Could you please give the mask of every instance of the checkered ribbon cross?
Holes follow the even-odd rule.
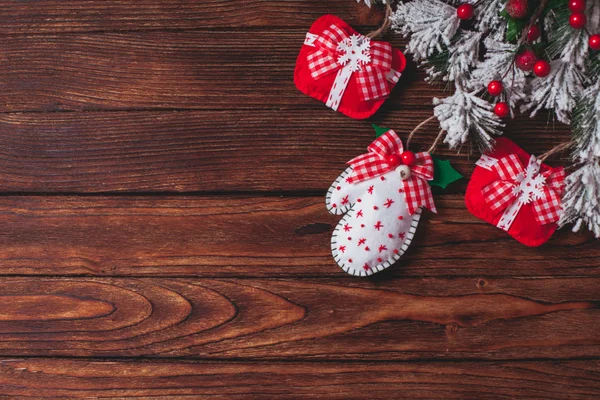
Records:
[[[308,33],[304,44],[316,49],[307,58],[309,70],[313,79],[317,80],[330,74],[337,73],[326,104],[333,109],[337,111],[344,93],[351,79],[355,80],[359,89],[360,99],[365,102],[389,96],[390,92],[388,81],[397,83],[402,73],[392,69],[392,46],[387,42],[372,41],[365,36],[357,34],[351,35],[336,24],[333,24],[319,35]]]
[[[498,160],[490,166],[490,170],[497,172],[499,179],[482,188],[482,193],[486,202],[493,211],[504,210],[503,214],[497,226],[503,230],[508,231],[522,207],[526,205],[531,204],[536,222],[541,226],[559,221],[561,211],[561,195],[564,189],[565,171],[561,168],[540,172],[541,162],[531,155],[527,168],[524,167],[519,159],[514,153]]]
[[[350,177],[352,183],[364,181],[384,174],[399,167],[388,162],[391,155],[401,155],[404,151],[402,141],[392,129],[373,141],[368,148],[368,152],[353,159],[348,162],[353,168],[353,172]],[[434,202],[432,192],[428,182],[434,178],[434,169],[433,160],[429,153],[425,152],[415,153],[416,163],[410,167],[410,176],[402,181],[402,191],[405,197],[409,214],[413,215],[419,208],[423,206],[434,212],[437,212]]]

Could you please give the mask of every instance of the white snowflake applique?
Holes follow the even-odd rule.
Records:
[[[525,172],[517,175],[516,180],[519,186],[515,186],[515,195],[519,196],[519,200],[524,204],[528,204],[535,200],[538,200],[544,198],[544,189],[546,181],[546,177],[539,173],[539,163],[530,163]]]
[[[355,34],[351,36],[339,43],[337,50],[341,54],[338,59],[338,64],[343,66],[348,65],[352,72],[356,72],[362,69],[362,66],[371,63],[370,46],[370,39]]]

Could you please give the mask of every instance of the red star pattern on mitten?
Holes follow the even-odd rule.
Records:
[[[411,216],[408,211],[403,192],[403,185],[399,173],[393,170],[377,177],[356,183],[351,182],[352,167],[349,167],[339,176],[329,189],[326,200],[327,209],[333,214],[340,215],[345,214],[334,231],[331,242],[332,254],[338,265],[349,274],[357,276],[368,276],[386,269],[400,259],[410,244],[418,225],[421,214],[420,208]]]

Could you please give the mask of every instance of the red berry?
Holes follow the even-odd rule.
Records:
[[[548,62],[544,60],[539,60],[541,61],[536,62],[533,69],[536,76],[541,77],[547,77],[551,70],[551,66]]]
[[[524,71],[530,71],[533,69],[534,65],[538,60],[537,56],[535,54],[531,49],[527,49],[517,55],[515,59],[515,63],[518,68]]]
[[[401,156],[402,161],[404,165],[410,166],[414,165],[416,161],[416,157],[414,153],[410,151],[404,151]]]
[[[492,81],[488,84],[488,93],[493,96],[499,96],[503,91],[503,85],[501,81],[496,80]]]
[[[390,166],[396,166],[396,165],[400,164],[400,157],[397,156],[399,155],[393,154],[389,156],[388,155],[387,162]]]
[[[532,42],[536,40],[541,36],[541,32],[539,26],[537,25],[533,25],[529,30],[527,34],[527,40],[530,42]]]
[[[584,0],[570,0],[568,6],[570,10],[574,13],[579,12],[580,13],[585,11],[586,5],[586,1]]]
[[[505,9],[510,16],[515,19],[521,19],[528,15],[528,4],[527,0],[509,0],[506,5]]]
[[[592,50],[600,50],[600,34],[594,34],[589,37],[589,45]]]
[[[474,14],[474,9],[472,5],[468,4],[464,3],[466,4],[461,4],[457,9],[457,15],[459,19],[464,20],[468,20],[472,18]]]
[[[574,13],[570,15],[569,23],[573,29],[582,29],[585,27],[587,20],[586,16],[582,13]]]
[[[510,112],[510,108],[506,102],[498,102],[493,110],[498,117],[503,118],[508,116]]]

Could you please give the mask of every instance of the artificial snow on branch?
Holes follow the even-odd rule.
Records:
[[[506,22],[500,15],[501,10],[504,8],[504,0],[482,0],[476,9],[475,18],[475,26],[480,32],[484,32],[491,30],[498,32],[500,37],[494,37],[497,39],[501,40],[504,33]]]
[[[391,17],[392,27],[395,31],[400,33],[404,36],[410,36],[410,40],[406,48],[407,52],[411,53],[417,61],[423,61],[434,53],[443,51],[442,45],[449,46],[460,25],[460,21],[457,16],[455,8],[439,0],[414,0],[408,3],[401,3]]]
[[[563,197],[563,211],[560,222],[561,226],[574,222],[573,231],[577,233],[584,225],[595,234],[596,238],[600,238],[600,204],[598,196],[600,192],[600,166],[598,158],[589,160],[578,169],[567,177],[565,194]]]
[[[439,120],[441,128],[447,132],[444,142],[448,144],[452,148],[458,147],[466,142],[470,133],[474,140],[482,151],[490,151],[493,147],[494,141],[493,136],[502,134],[501,129],[504,125],[495,115],[491,104],[477,96],[477,92],[468,92],[457,86],[455,93],[451,96],[444,99],[434,98],[433,103],[435,105],[434,114]]]
[[[452,43],[448,49],[449,53],[447,75],[443,80],[454,81],[462,87],[467,87],[471,68],[475,66],[479,58],[479,51],[480,43],[483,34],[481,32],[467,31],[459,36],[458,40]]]
[[[472,72],[468,87],[472,90],[484,90],[491,81],[502,81],[510,92],[507,98],[509,104],[513,109],[518,102],[526,98],[527,78],[524,72],[517,67],[514,62],[514,57],[517,50],[517,46],[513,44],[498,41],[493,38],[489,37],[484,40],[484,44],[487,50],[483,61],[479,61],[476,67]]]
[[[549,34],[551,35],[549,43],[545,51],[550,59],[559,58],[566,62],[571,62],[578,67],[582,68],[589,53],[588,36],[589,36],[585,30],[576,30],[571,27],[568,22],[568,15],[564,12],[556,15],[554,20],[554,24],[551,24]]]
[[[574,107],[576,102],[576,97],[580,94],[583,89],[583,77],[581,71],[570,62],[561,59],[550,62],[551,69],[550,74],[543,79],[534,79],[531,84],[531,93],[527,102],[521,108],[522,112],[530,111],[533,118],[539,110],[546,109],[553,110],[556,119],[566,124],[570,123],[570,114]]]
[[[477,32],[468,31],[457,34],[453,40],[451,45],[447,47],[441,52],[436,52],[425,61],[420,64],[426,67],[426,72],[429,77],[425,79],[430,82],[441,81],[451,82],[454,81],[464,87],[467,86],[471,68],[476,64],[479,58],[479,49],[482,34]]]
[[[572,123],[573,129],[573,138],[575,142],[576,157],[581,161],[588,160],[600,157],[600,81],[596,80],[596,83],[584,90],[578,100],[574,110]]]

